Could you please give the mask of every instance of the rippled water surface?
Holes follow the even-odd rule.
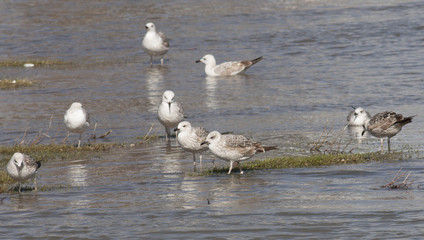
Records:
[[[423,151],[424,29],[424,3],[420,1],[329,1],[323,0],[273,1],[16,1],[0,1],[0,61],[45,59],[65,61],[65,65],[29,68],[17,67],[0,67],[0,78],[19,79],[26,78],[35,82],[35,86],[13,90],[0,90],[0,145],[12,145],[26,136],[28,142],[41,131],[50,133],[43,143],[60,142],[67,136],[62,116],[73,101],[81,101],[90,113],[92,123],[97,122],[96,135],[113,130],[103,141],[120,142],[135,142],[153,126],[151,134],[163,135],[164,131],[156,119],[156,111],[164,90],[173,90],[193,125],[202,126],[210,130],[229,131],[242,134],[268,145],[279,145],[279,150],[255,157],[256,159],[287,154],[308,154],[310,146],[320,135],[325,124],[341,130],[351,106],[361,106],[372,114],[387,110],[418,116],[391,140],[393,149]],[[424,166],[419,159],[390,162],[298,169],[247,171],[242,175],[235,173],[231,175],[192,176],[192,154],[185,153],[173,142],[169,146],[161,139],[130,149],[116,150],[108,154],[66,161],[46,161],[38,172],[38,184],[58,186],[55,190],[1,195],[0,200],[1,221],[0,234],[2,239],[27,238],[105,239],[110,238],[182,239],[195,238],[223,239],[284,238],[304,239],[319,238],[355,239],[422,238],[424,234],[424,192],[419,187],[424,180]],[[247,59],[264,56],[264,60],[238,76],[216,78],[206,77],[203,65],[194,61],[208,53],[214,54],[218,62]],[[164,67],[157,58],[152,68],[141,46],[145,23],[151,21],[170,38],[171,49],[166,56]],[[379,188],[390,181],[399,169],[412,172],[413,191],[386,190]],[[379,151],[379,139],[366,137],[354,151]],[[212,155],[206,154],[203,167],[211,167]],[[71,135],[68,144],[76,144],[77,135]],[[92,133],[85,132],[85,140]],[[350,138],[347,130],[345,140]]]

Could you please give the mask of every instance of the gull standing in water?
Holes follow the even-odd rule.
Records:
[[[69,131],[67,137],[69,136],[69,132],[75,133],[79,133],[80,137],[79,138],[78,145],[78,149],[80,146],[82,135],[82,133],[89,127],[90,123],[89,116],[85,109],[83,108],[82,104],[78,102],[74,102],[66,112],[64,116],[64,122]]]
[[[371,115],[361,107],[356,108],[352,107],[354,110],[350,112],[349,113],[347,117],[347,122],[349,126],[363,126],[365,123],[365,121],[371,119]]]
[[[157,32],[154,24],[150,22],[145,25],[145,27],[147,30],[142,42],[142,46],[144,50],[150,57],[150,62],[152,66],[153,62],[153,56],[161,56],[161,65],[163,65],[163,55],[164,55],[168,52],[169,48],[169,42],[165,35],[161,32]]]
[[[29,156],[28,155],[17,152],[16,151],[8,163],[6,167],[6,170],[10,177],[14,180],[19,182],[19,192],[21,192],[21,183],[24,182],[29,179],[34,177],[35,192],[36,190],[37,192],[37,188],[35,175],[38,169],[41,165],[41,162],[37,161],[36,161]]]
[[[159,106],[158,110],[157,117],[160,123],[165,127],[166,135],[166,142],[171,136],[171,132],[170,130],[178,126],[178,125],[184,118],[184,113],[183,108],[180,103],[175,100],[175,95],[173,91],[168,90],[164,92],[162,97],[162,101]]]
[[[233,167],[233,163],[237,162],[240,170],[240,174],[243,174],[241,167],[240,161],[248,160],[252,157],[258,152],[263,152],[277,148],[275,146],[265,147],[261,146],[261,144],[253,141],[241,135],[234,135],[230,134],[226,135],[223,135],[217,131],[214,131],[209,133],[206,139],[202,144],[202,145],[206,144],[214,155],[226,161],[230,161],[230,167],[228,173],[229,175],[231,172]]]
[[[380,138],[381,142],[381,153],[383,153],[383,138],[386,137],[388,138],[388,150],[390,153],[390,138],[394,136],[401,131],[402,127],[407,124],[412,122],[413,116],[407,117],[403,117],[402,114],[397,114],[394,112],[388,111],[383,112],[375,114],[370,120],[365,121],[363,135],[366,129],[368,131],[375,137]]]
[[[233,61],[229,62],[225,62],[218,65],[216,65],[216,61],[213,55],[208,54],[198,60],[196,60],[196,63],[203,62],[205,65],[205,73],[210,76],[220,76],[235,75],[240,73],[246,70],[253,65],[258,62],[264,58],[262,56],[258,58],[251,60]]]
[[[179,144],[184,150],[193,154],[193,159],[194,171],[196,171],[196,160],[195,153],[199,153],[200,165],[202,169],[202,155],[203,151],[209,150],[207,145],[200,145],[205,141],[207,136],[210,133],[202,127],[192,127],[189,121],[183,121],[178,124],[177,128],[173,130],[178,133],[177,138]]]

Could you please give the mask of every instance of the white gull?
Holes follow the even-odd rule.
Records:
[[[69,131],[68,134],[69,137],[69,132],[75,133],[79,133],[80,137],[79,135],[78,148],[79,148],[81,143],[82,133],[89,127],[90,123],[89,116],[85,109],[83,108],[82,104],[78,102],[74,102],[66,112],[64,116],[64,122]]]
[[[158,110],[157,117],[160,123],[165,127],[166,135],[166,142],[171,136],[171,132],[170,130],[178,126],[178,125],[184,118],[184,113],[183,108],[180,103],[175,100],[175,95],[173,91],[166,90],[163,94],[162,99],[162,101],[159,106]]]
[[[153,63],[153,56],[161,56],[161,65],[163,65],[163,55],[164,55],[168,52],[169,48],[169,42],[165,35],[161,32],[157,32],[154,24],[150,22],[145,25],[145,27],[147,31],[143,39],[142,44],[143,50],[150,56],[150,60],[151,66]]]

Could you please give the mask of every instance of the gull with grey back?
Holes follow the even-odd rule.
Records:
[[[184,111],[182,106],[179,102],[175,100],[175,95],[173,91],[167,90],[162,94],[162,101],[159,106],[158,110],[157,117],[160,123],[165,127],[167,143],[171,136],[171,130],[178,126],[178,125],[184,118]]]
[[[87,111],[83,108],[82,104],[78,102],[73,102],[70,107],[65,113],[64,118],[64,122],[66,126],[69,131],[67,137],[69,136],[69,132],[75,133],[79,133],[80,137],[79,135],[78,148],[79,148],[81,143],[82,133],[89,127],[90,123],[89,115],[88,115]]]
[[[161,58],[161,65],[163,65],[163,56],[168,52],[169,48],[170,47],[169,42],[165,35],[161,32],[156,32],[156,28],[154,23],[149,22],[145,26],[145,27],[147,31],[142,41],[142,45],[143,49],[150,57],[150,63],[152,66],[153,62],[153,56],[160,56]]]

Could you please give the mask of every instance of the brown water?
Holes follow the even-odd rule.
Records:
[[[0,68],[0,78],[27,78],[36,82],[35,87],[0,91],[0,145],[12,145],[26,133],[28,141],[46,130],[52,138],[46,138],[42,143],[61,142],[66,134],[62,115],[73,101],[83,102],[97,126],[96,134],[113,131],[104,141],[134,142],[154,125],[152,134],[163,135],[164,131],[156,119],[156,110],[164,90],[173,90],[193,125],[203,126],[207,129],[240,133],[269,145],[278,145],[281,149],[255,157],[257,159],[284,154],[307,154],[312,142],[318,138],[327,121],[337,129],[342,129],[351,106],[361,106],[372,113],[390,110],[417,117],[392,139],[392,148],[423,151],[423,113],[424,4],[419,1],[245,1],[241,2],[221,1],[209,2],[189,1],[153,2],[141,1],[6,1],[0,2],[0,60],[57,59],[73,64],[61,66],[26,68]],[[223,239],[270,238],[325,239],[353,239],[422,238],[424,225],[423,208],[424,193],[418,188],[424,180],[423,166],[419,160],[298,169],[247,171],[241,176],[237,174],[196,177],[191,175],[192,165],[191,155],[184,152],[172,142],[171,147],[161,140],[128,150],[117,150],[107,155],[67,161],[47,161],[38,173],[38,185],[66,186],[52,191],[1,195],[1,239],[27,238],[82,238],[86,239],[113,238],[179,239],[196,238]],[[208,53],[214,54],[218,62],[264,56],[264,60],[251,68],[244,75],[221,78],[205,77],[204,64],[196,64],[195,60]],[[171,49],[166,56],[165,66],[149,66],[149,57],[140,49],[145,24],[151,21],[171,39]],[[388,183],[400,168],[412,171],[413,191],[384,191],[380,186]],[[357,151],[379,151],[379,140],[369,137],[362,141]],[[211,167],[211,155],[206,155],[203,166]],[[69,144],[76,144],[77,136],[71,135]]]

